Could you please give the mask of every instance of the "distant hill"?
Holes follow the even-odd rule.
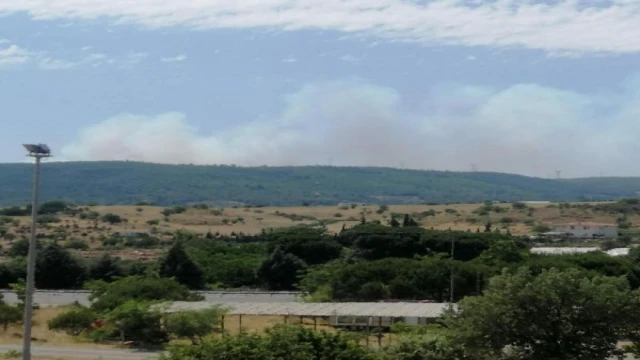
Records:
[[[476,173],[406,170],[366,167],[330,167],[316,166],[294,167],[254,167],[170,165],[129,162],[69,162],[69,163],[44,163],[42,171],[42,200],[62,199],[78,203],[129,204],[145,201],[160,205],[169,205],[199,202],[221,205],[237,204],[286,206],[306,204],[315,205],[345,202],[402,204],[415,203],[459,203],[480,202],[488,199],[506,201],[542,200],[557,201],[608,200],[635,196],[640,189],[640,178],[598,178],[553,180],[498,173]],[[0,206],[21,205],[30,201],[31,195],[33,166],[29,164],[0,164]]]

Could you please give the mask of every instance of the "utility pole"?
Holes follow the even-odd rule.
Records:
[[[451,258],[450,279],[450,303],[453,304],[454,302],[454,258],[455,240],[454,236],[451,234]]]
[[[28,156],[35,158],[34,181],[33,187],[31,237],[29,243],[27,266],[27,272],[24,317],[23,342],[23,347],[22,356],[23,360],[31,360],[31,334],[32,326],[33,298],[35,286],[35,272],[36,250],[36,231],[38,211],[39,189],[39,180],[41,159],[46,158],[51,156],[49,146],[42,144],[35,145],[29,144],[24,146],[29,152]]]

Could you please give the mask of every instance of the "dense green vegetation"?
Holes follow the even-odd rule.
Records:
[[[618,354],[616,343],[620,340],[638,341],[640,318],[640,248],[634,248],[629,256],[611,257],[603,253],[546,256],[530,254],[528,240],[495,230],[488,224],[475,231],[428,230],[417,226],[409,214],[388,225],[366,221],[331,235],[324,227],[308,225],[266,230],[257,235],[225,236],[178,231],[166,252],[157,261],[145,264],[126,262],[110,256],[87,262],[76,258],[54,240],[41,239],[37,262],[36,284],[38,288],[89,288],[93,305],[87,308],[77,306],[49,321],[49,328],[97,342],[129,341],[141,345],[163,345],[174,339],[191,341],[191,345],[173,345],[166,356],[168,360],[199,359],[298,359],[439,360],[472,359],[476,360],[605,359]],[[230,335],[220,326],[224,309],[167,313],[162,302],[203,300],[193,289],[237,286],[281,290],[304,290],[308,301],[357,301],[430,300],[443,303],[452,299],[459,305],[427,328],[392,326],[398,339],[392,345],[375,350],[363,345],[354,334],[317,332],[299,327],[276,326],[263,335],[248,334]],[[9,252],[17,255],[0,265],[0,287],[9,286],[24,295],[24,241],[16,240]],[[0,304],[0,326],[19,322],[20,304],[12,307]],[[612,204],[617,212],[636,206],[632,200]],[[66,209],[51,210],[53,216]],[[640,347],[632,347],[629,351],[640,352]]]
[[[221,205],[240,203],[255,205],[335,204],[341,202],[372,203],[432,203],[479,202],[488,199],[507,201],[540,200],[558,201],[607,200],[622,197],[635,197],[640,185],[639,178],[613,178],[553,180],[498,173],[470,173],[351,167],[258,167],[167,165],[127,162],[85,162],[81,163],[48,163],[43,166],[42,197],[46,200],[60,199],[78,203],[131,204],[144,201],[160,205],[169,205],[206,202]],[[30,201],[31,191],[32,166],[25,164],[0,164],[0,206],[22,205]]]
[[[631,291],[625,280],[620,278],[597,276],[590,279],[578,270],[549,270],[536,275],[524,267],[513,273],[506,272],[493,278],[482,296],[464,298],[457,309],[452,309],[434,325],[419,327],[393,326],[397,339],[391,346],[373,349],[355,341],[355,337],[343,333],[333,334],[297,327],[275,326],[264,337],[243,332],[235,336],[218,337],[190,346],[181,345],[170,347],[166,360],[224,360],[228,359],[267,360],[283,359],[300,360],[364,359],[371,360],[563,360],[606,359],[623,354],[626,350],[615,348],[620,339],[637,340],[637,326],[640,321],[640,297],[637,291]]]

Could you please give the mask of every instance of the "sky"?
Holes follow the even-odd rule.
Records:
[[[640,176],[634,155],[640,153],[640,0],[361,0],[0,0],[0,163],[26,161],[22,143],[48,143],[58,161],[123,160],[190,164],[383,166],[418,169],[495,171],[554,178],[558,169],[563,177],[614,176]]]

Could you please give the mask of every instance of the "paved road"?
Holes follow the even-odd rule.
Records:
[[[291,302],[300,301],[300,297],[299,293],[287,292],[266,292],[254,291],[250,292],[238,291],[208,291],[200,293],[205,296],[205,301],[218,302],[258,302],[263,303],[286,302]],[[81,304],[86,305],[90,304],[88,297],[89,291],[45,291],[36,291],[34,295],[34,301],[41,306],[47,307],[50,306],[59,306],[72,304],[77,301]],[[6,302],[12,304],[17,302],[18,300],[15,294],[8,290],[0,290]]]
[[[32,346],[32,356],[37,357],[46,357],[66,359],[73,359],[92,360],[96,359],[105,360],[136,360],[157,359],[161,353],[136,350],[116,349],[98,349],[75,347],[34,346]],[[0,345],[0,353],[4,353],[8,351],[22,351],[21,345]]]

